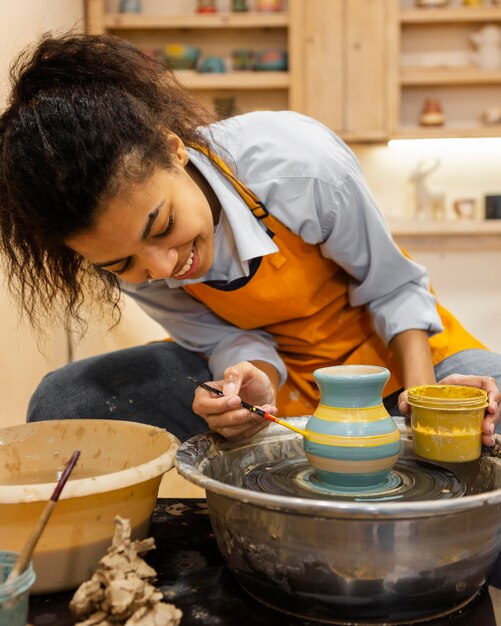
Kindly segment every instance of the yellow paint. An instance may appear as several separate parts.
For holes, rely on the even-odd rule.
[[[481,446],[481,431],[465,431],[454,430],[448,433],[438,433],[431,429],[415,427],[413,430],[413,446],[416,453],[425,458],[447,462],[465,462],[474,460],[480,456]]]
[[[398,430],[385,434],[356,437],[339,436],[317,433],[318,432],[309,431],[309,440],[315,443],[324,444],[332,446],[353,447],[371,447],[384,445],[394,443],[400,440],[400,432]]]
[[[337,408],[319,404],[314,413],[315,417],[319,419],[331,422],[370,422],[377,421],[388,418],[388,413],[383,404],[372,407],[342,408]]]
[[[413,437],[413,450],[420,456],[431,460],[447,462],[465,462],[474,460],[480,456],[481,449],[482,427],[487,401],[487,393],[483,390],[470,387],[451,385],[432,385],[412,388],[408,390],[408,400],[411,407],[411,421]]]

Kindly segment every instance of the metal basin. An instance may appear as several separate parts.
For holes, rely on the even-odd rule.
[[[417,623],[456,609],[474,597],[485,582],[501,549],[501,464],[497,458],[487,455],[472,463],[434,466],[440,471],[453,471],[465,494],[455,498],[426,500],[382,500],[358,501],[311,493],[307,497],[266,493],[246,488],[248,474],[254,469],[302,454],[302,438],[272,424],[264,434],[242,443],[230,443],[213,434],[197,436],[184,443],[178,450],[176,464],[180,474],[206,490],[210,517],[220,551],[242,586],[257,599],[277,609],[306,618],[341,624],[371,623],[388,624]],[[408,432],[401,420],[403,462],[413,463],[414,456]],[[307,418],[294,418],[293,423],[304,427]]]

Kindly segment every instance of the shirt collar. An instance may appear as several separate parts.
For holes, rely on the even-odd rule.
[[[220,218],[214,233],[214,261],[210,270],[203,277],[184,281],[175,279],[166,279],[167,284],[171,287],[178,287],[185,284],[190,284],[210,280],[222,280],[231,281],[249,274],[249,260],[277,252],[278,247],[269,236],[260,220],[256,219],[245,202],[228,179],[218,170],[213,165],[206,156],[192,148],[188,148],[190,160],[210,184],[221,205],[221,211]]]

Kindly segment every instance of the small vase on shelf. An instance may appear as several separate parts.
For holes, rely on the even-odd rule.
[[[212,13],[217,13],[217,9],[215,0],[198,0],[197,12],[202,14],[207,13],[211,14]]]
[[[259,12],[278,12],[283,10],[283,0],[256,0],[256,10]]]
[[[419,124],[422,126],[442,126],[445,122],[445,116],[442,109],[442,106],[439,100],[435,98],[427,98],[424,102],[422,110],[419,119]]]
[[[122,13],[141,13],[141,4],[140,0],[120,0],[119,11]]]
[[[447,6],[449,4],[449,0],[416,0],[416,6],[419,8],[439,8]]]
[[[232,0],[231,6],[231,10],[234,12],[247,12],[248,10],[247,4],[247,0]]]

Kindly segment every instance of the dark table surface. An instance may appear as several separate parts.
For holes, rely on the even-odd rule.
[[[318,626],[319,622],[297,618],[280,613],[261,604],[246,593],[239,585],[220,555],[211,527],[205,499],[159,499],[153,516],[150,535],[155,538],[157,549],[147,554],[146,559],[156,570],[158,574],[156,585],[164,594],[165,601],[173,603],[184,612],[181,626],[307,626]],[[487,588],[463,611],[443,619],[427,622],[426,626],[501,626],[501,593],[496,589]],[[67,606],[74,592],[30,597],[29,623],[33,626],[71,626],[75,623]]]

